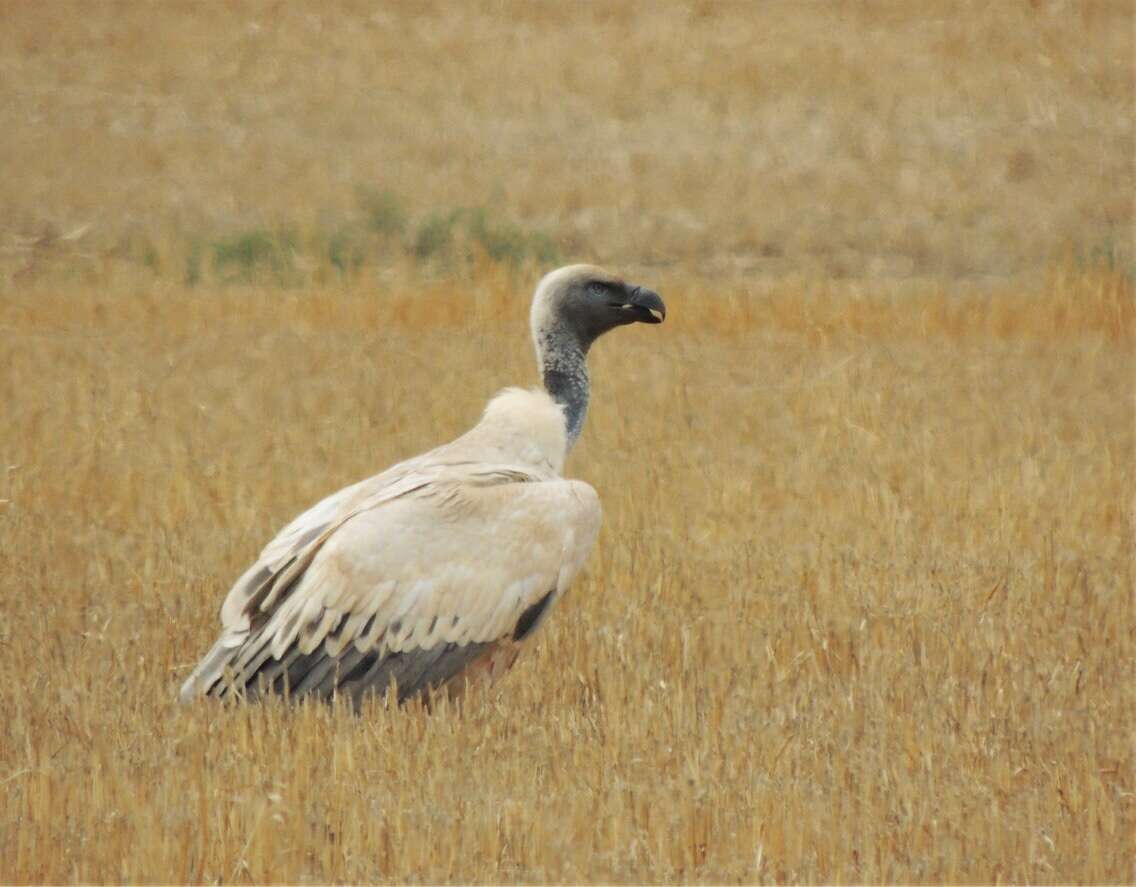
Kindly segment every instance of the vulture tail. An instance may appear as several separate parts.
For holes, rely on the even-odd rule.
[[[200,696],[207,694],[222,677],[226,667],[240,649],[240,639],[227,635],[223,635],[201,661],[183,684],[179,696],[181,703],[187,703]]]

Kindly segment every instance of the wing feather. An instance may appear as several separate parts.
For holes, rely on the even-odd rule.
[[[267,546],[260,559],[237,581],[222,609],[225,634],[183,687],[183,698],[210,691],[223,696],[226,669],[234,685],[252,695],[261,690],[327,695],[339,688],[356,702],[368,688],[383,692],[393,678],[402,698],[453,678],[488,647],[517,632],[519,620],[542,600],[541,619],[574,579],[598,533],[601,512],[595,492],[585,483],[540,475],[519,466],[475,464],[472,470],[448,464],[397,472],[389,485],[352,486],[310,509]]]

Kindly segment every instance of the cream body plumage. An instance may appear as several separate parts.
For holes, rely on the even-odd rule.
[[[181,699],[235,694],[251,700],[267,692],[328,697],[342,694],[358,704],[368,691],[383,693],[393,684],[400,701],[466,677],[496,676],[513,662],[520,647],[572,583],[596,540],[601,521],[599,498],[587,483],[562,478],[565,458],[582,425],[587,401],[586,350],[606,330],[635,321],[659,323],[665,310],[656,293],[629,285],[593,266],[573,266],[545,276],[534,295],[533,336],[546,389],[506,389],[490,401],[480,422],[461,437],[325,498],[284,527],[234,585],[221,607],[222,635],[182,686]]]

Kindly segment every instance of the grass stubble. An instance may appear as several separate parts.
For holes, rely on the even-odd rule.
[[[661,278],[671,315],[661,329],[627,331],[594,350],[595,403],[569,471],[600,491],[607,521],[586,573],[500,688],[434,710],[369,708],[359,718],[338,707],[177,705],[175,688],[214,635],[220,595],[276,527],[319,496],[462,431],[497,387],[535,379],[524,320],[531,277],[488,265],[460,285],[429,280],[316,291],[55,288],[21,293],[3,302],[0,635],[6,669],[0,748],[0,877],[8,882],[103,881],[1128,881],[1132,873],[1132,319],[1131,282],[1112,275],[1053,274],[1031,291],[957,293],[801,284],[767,293]]]
[[[232,6],[0,2],[0,163],[0,440],[0,882],[818,882],[1131,882],[1133,878],[1133,388],[1131,3],[655,4],[243,4]],[[662,328],[625,331],[594,350],[594,406],[568,471],[598,488],[607,521],[585,574],[500,688],[433,710],[323,707],[176,705],[176,687],[214,637],[222,593],[275,530],[318,497],[462,432],[498,387],[535,380],[524,314],[541,255],[551,244],[564,257],[605,261],[662,290],[671,313]],[[456,235],[476,250],[443,263]]]

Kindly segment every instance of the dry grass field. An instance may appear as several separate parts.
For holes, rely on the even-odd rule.
[[[528,280],[488,268],[469,282],[324,291],[40,290],[4,300],[0,635],[5,663],[0,869],[3,881],[1128,881],[1133,851],[1132,286],[1119,277],[1054,277],[1036,290],[972,295],[790,288],[765,296],[660,278],[672,312],[664,327],[628,331],[599,344],[593,358],[597,400],[570,469],[601,491],[607,522],[588,572],[502,686],[455,709],[388,711],[177,706],[175,688],[214,636],[220,595],[271,532],[317,496],[464,430],[496,387],[535,378],[524,328]]]
[[[1132,4],[1007,3],[458,5],[140,4],[0,3],[0,626],[0,882],[813,882],[1120,883],[1136,881],[1134,522],[1136,296],[1132,272]],[[603,339],[591,356],[595,401],[567,471],[599,490],[606,522],[585,574],[500,686],[433,709],[177,705],[177,686],[214,638],[222,594],[277,527],[320,496],[462,432],[500,386],[536,381],[525,318],[532,286],[554,256],[610,262],[665,296],[668,322]]]

